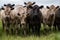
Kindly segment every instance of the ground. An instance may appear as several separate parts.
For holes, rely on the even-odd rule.
[[[41,34],[40,36],[36,36],[32,35],[28,36],[23,36],[11,35],[7,35],[3,32],[2,31],[2,24],[0,20],[0,40],[60,40],[60,32],[57,32],[59,31],[49,33],[46,35]],[[42,29],[43,29],[43,28],[42,27]]]

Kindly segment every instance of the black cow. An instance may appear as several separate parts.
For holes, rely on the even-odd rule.
[[[57,27],[59,31],[60,29],[60,10],[59,6],[55,7],[57,8],[55,14],[55,23],[54,21],[55,31]]]
[[[39,9],[43,7],[44,6],[39,7],[38,5],[34,5],[32,9],[29,14],[28,16],[27,14],[27,23],[29,23],[29,29],[32,29],[32,31],[35,35],[35,33],[39,35],[40,33],[41,21],[42,14]]]

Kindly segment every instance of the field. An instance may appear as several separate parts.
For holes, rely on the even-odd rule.
[[[32,35],[28,36],[23,36],[11,35],[7,35],[3,32],[2,31],[2,24],[0,20],[0,40],[60,40],[60,32],[57,31],[49,33],[47,35],[43,35],[42,32],[40,36],[41,37]]]

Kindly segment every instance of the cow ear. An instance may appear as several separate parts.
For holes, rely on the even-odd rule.
[[[24,2],[25,5],[28,3]]]
[[[49,9],[51,9],[47,6],[45,6]]]
[[[6,6],[6,4],[3,5]]]
[[[41,9],[44,7],[44,6],[43,5],[38,8]]]
[[[15,4],[11,5],[14,6],[15,6]]]
[[[3,6],[1,9],[4,10]]]
[[[37,2],[33,2],[33,4],[31,5],[33,5]]]
[[[60,7],[58,6],[57,6],[56,9]]]
[[[11,10],[14,10],[14,8],[11,8]]]
[[[22,6],[25,7],[27,6]]]

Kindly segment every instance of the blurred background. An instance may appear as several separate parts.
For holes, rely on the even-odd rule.
[[[0,0],[0,7],[4,4],[10,3],[13,4],[19,4],[24,5],[24,2],[29,2],[27,1],[36,2],[36,4],[40,5],[44,5],[44,6],[48,5],[48,6],[52,4],[57,5],[55,6],[60,5],[60,0]]]

